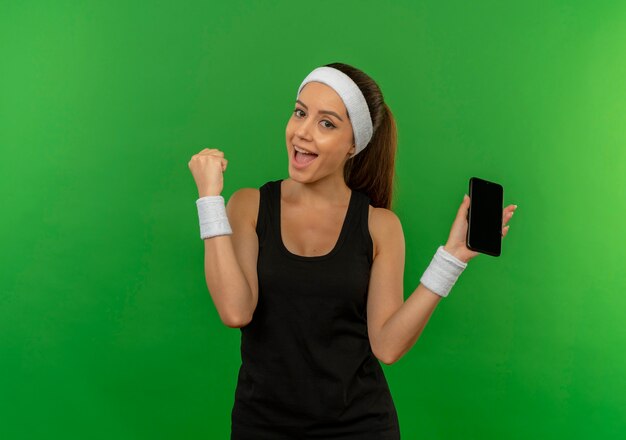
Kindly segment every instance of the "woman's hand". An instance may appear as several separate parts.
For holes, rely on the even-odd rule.
[[[479,254],[479,253],[468,249],[466,245],[466,239],[468,227],[468,222],[467,217],[470,204],[470,199],[468,195],[465,195],[452,226],[448,240],[444,248],[445,250],[466,263]],[[512,217],[517,205],[510,205],[503,209],[502,224],[502,236],[506,237],[510,226],[506,224]]]
[[[211,149],[205,148],[197,154],[192,157],[188,164],[190,170],[197,185],[199,197],[220,195],[223,189],[223,173],[226,169],[228,161],[224,157],[224,153],[217,149]]]

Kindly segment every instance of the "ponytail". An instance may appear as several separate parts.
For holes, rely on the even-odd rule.
[[[353,190],[362,191],[370,197],[372,206],[391,209],[395,182],[395,159],[397,148],[397,130],[395,120],[390,109],[384,101],[382,92],[374,80],[362,71],[349,65],[341,63],[331,63],[326,66],[336,68],[349,76],[360,88],[366,100],[372,119],[374,133],[368,145],[357,155],[347,160],[344,169],[344,178],[348,186]]]

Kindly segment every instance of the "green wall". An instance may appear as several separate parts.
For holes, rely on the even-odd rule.
[[[238,366],[240,331],[223,326],[206,288],[196,206],[197,191],[186,162],[205,147],[222,149],[229,161],[223,194],[227,200],[236,189],[288,177],[284,132],[300,81],[314,67],[336,61],[353,64],[371,75],[380,85],[399,125],[398,185],[393,208],[402,220],[406,241],[405,298],[413,292],[439,244],[444,244],[471,175],[497,181],[505,187],[504,204],[519,204],[499,259],[482,254],[470,262],[448,298],[441,302],[417,344],[399,362],[384,368],[397,407],[404,439],[619,438],[626,426],[625,244],[626,119],[626,3],[617,1],[496,1],[310,2],[272,1],[186,2],[60,1],[50,2],[3,2],[0,12],[0,437],[4,439],[228,439]]]

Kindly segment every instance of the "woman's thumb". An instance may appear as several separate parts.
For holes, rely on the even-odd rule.
[[[457,215],[465,217],[466,214],[469,208],[469,196],[466,194],[464,194],[464,197],[462,202],[460,206],[459,207]]]

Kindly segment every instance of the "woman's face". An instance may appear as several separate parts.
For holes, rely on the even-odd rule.
[[[289,172],[291,176],[310,176],[315,175],[319,178],[329,174],[338,173],[343,177],[343,166],[345,162],[355,151],[352,126],[347,114],[347,110],[340,97],[331,87],[319,82],[309,82],[303,88],[295,104],[294,110],[286,127],[286,144],[289,157]],[[305,165],[297,162],[295,146],[313,153],[318,156],[304,156],[305,159],[315,158]]]

